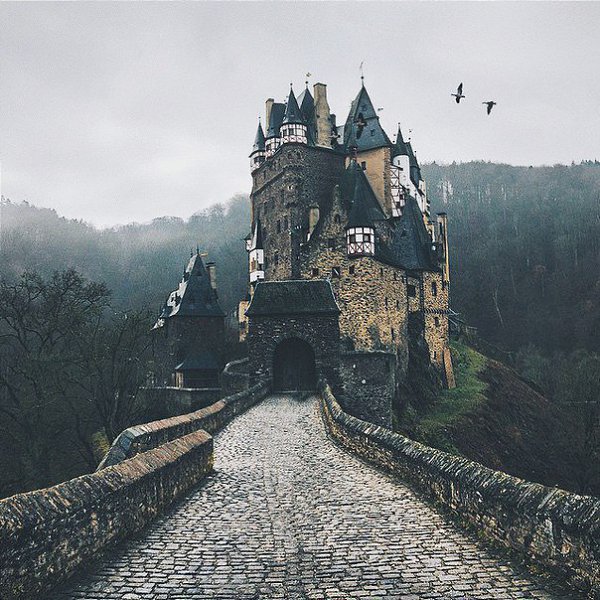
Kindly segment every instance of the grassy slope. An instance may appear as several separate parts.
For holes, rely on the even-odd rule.
[[[461,342],[453,342],[452,349],[457,385],[455,389],[441,391],[439,401],[415,420],[409,433],[412,437],[443,450],[468,457],[487,466],[530,480],[553,486],[568,487],[568,477],[560,453],[552,443],[553,435],[561,425],[558,415],[550,402],[525,383],[513,370],[498,362],[487,358]]]

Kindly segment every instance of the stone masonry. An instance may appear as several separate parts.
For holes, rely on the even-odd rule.
[[[568,600],[583,597],[485,550],[448,523],[404,485],[341,450],[326,437],[315,397],[303,401],[289,396],[273,396],[236,419],[215,438],[217,472],[183,502],[137,538],[113,551],[78,579],[47,597],[51,600],[185,600],[190,599],[253,600],[450,599],[509,600],[519,598]]]

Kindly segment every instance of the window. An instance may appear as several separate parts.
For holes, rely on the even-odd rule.
[[[370,132],[371,137],[373,137],[375,134],[375,129],[371,129]]]
[[[354,275],[355,275],[355,266],[353,265],[349,267],[349,274]]]
[[[336,247],[335,238],[328,238],[328,249],[333,250],[335,250]]]
[[[283,226],[284,231],[287,230],[288,230],[288,216],[284,217]]]
[[[319,275],[319,269],[317,268],[312,268],[312,276],[316,277],[317,276]]]
[[[340,224],[341,222],[341,218],[339,214],[335,214],[334,217],[334,223],[336,224]]]
[[[439,327],[440,324],[439,317],[436,316],[434,319],[435,326],[438,327]]]
[[[432,294],[434,297],[437,296],[437,284],[434,280],[431,285],[432,290]]]
[[[361,166],[362,170],[366,170],[367,166],[367,165],[366,161],[362,161],[361,164]]]
[[[277,229],[276,227],[277,233],[281,233],[281,221],[279,220],[277,220]]]
[[[394,272],[393,276],[394,280],[397,280],[397,272]]]
[[[383,268],[380,268],[380,277],[383,278],[384,276],[384,272]]]
[[[399,309],[400,308],[400,304],[399,300],[396,300],[396,309]]]
[[[338,266],[333,266],[332,268],[331,277],[339,279],[341,276],[341,268]]]
[[[385,308],[388,309],[388,298],[386,297],[384,301],[385,304]]]
[[[275,266],[279,264],[279,256],[278,252],[275,252],[274,259]]]
[[[395,337],[395,333],[394,328],[391,328],[391,337],[393,341]]]
[[[416,297],[416,288],[414,285],[410,285],[410,283],[407,287],[408,295],[410,297]]]

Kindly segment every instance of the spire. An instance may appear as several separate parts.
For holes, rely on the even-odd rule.
[[[420,168],[418,163],[410,141],[405,144],[408,151],[410,172],[410,178],[414,185],[418,188],[421,177]]]
[[[394,151],[394,156],[410,156],[409,150],[406,143],[403,138],[400,123],[398,123],[398,131]]]
[[[253,146],[253,152],[264,152],[265,148],[265,138],[263,130],[262,125],[259,117],[259,123],[258,127]]]
[[[363,82],[360,90],[352,104],[350,110],[344,129],[344,142],[347,148],[356,147],[358,151],[361,151],[383,147],[391,147],[392,143],[380,124],[379,118]]]
[[[303,116],[292,88],[292,84],[290,84],[290,91],[288,99],[282,124],[306,124]]]
[[[269,121],[266,134],[266,139],[279,136],[279,129],[283,119],[285,112],[286,105],[282,103],[273,103],[272,107],[270,112]]]

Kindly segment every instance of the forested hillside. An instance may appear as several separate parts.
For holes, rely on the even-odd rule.
[[[478,162],[442,166],[434,164],[426,165],[423,169],[434,211],[446,211],[449,216],[449,234],[451,246],[451,300],[453,308],[462,313],[469,323],[478,327],[483,337],[505,348],[514,350],[533,343],[547,353],[583,348],[597,352],[600,348],[600,163],[591,163],[579,165],[529,168]]]

